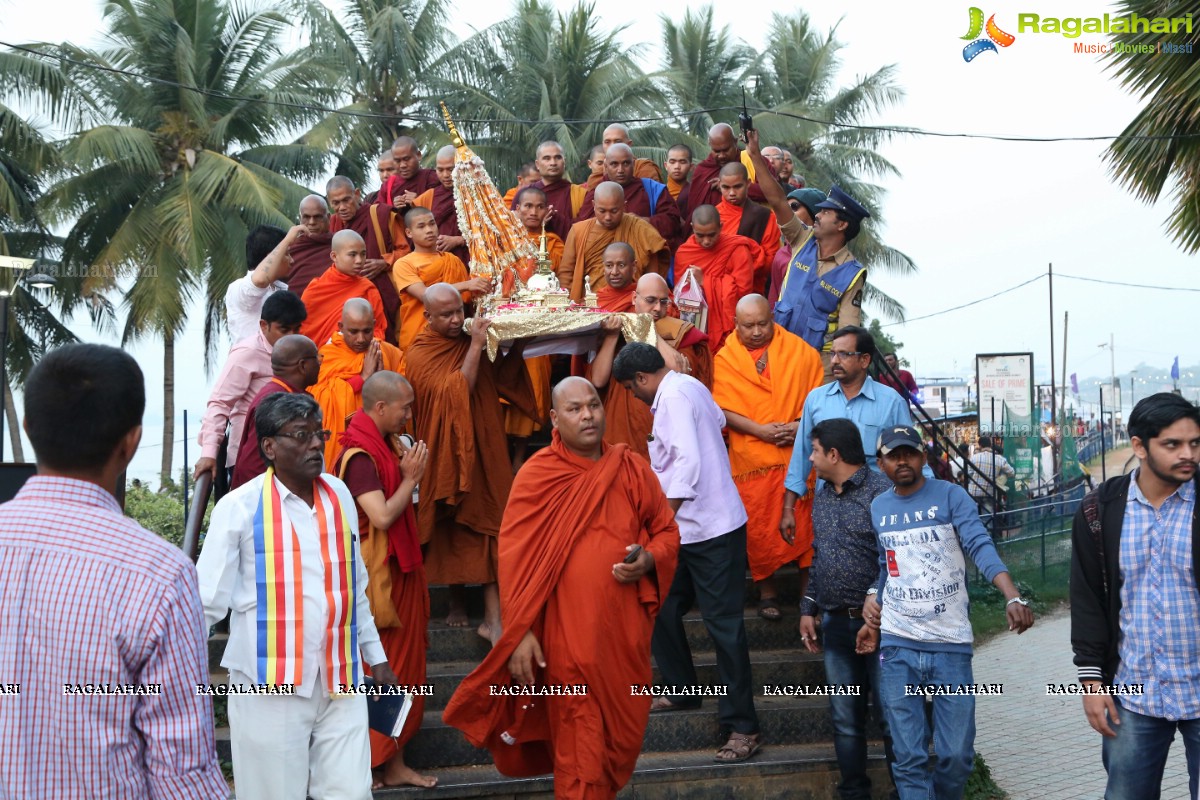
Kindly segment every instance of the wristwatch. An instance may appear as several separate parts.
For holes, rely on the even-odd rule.
[[[866,591],[866,595],[869,596],[877,595],[879,590],[875,587],[871,587]]]
[[[1017,596],[1007,601],[1006,608],[1011,605],[1015,603],[1019,604],[1024,607],[1028,607],[1030,605],[1028,601],[1019,596]]]

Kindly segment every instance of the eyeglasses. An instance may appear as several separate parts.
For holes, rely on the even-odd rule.
[[[271,437],[274,438],[288,438],[293,440],[298,444],[305,445],[314,438],[318,439],[322,443],[328,442],[332,435],[331,430],[311,430],[297,431],[289,433],[278,432]]]
[[[657,297],[644,297],[638,296],[646,303],[651,306],[668,305],[670,301],[670,297],[655,298]]]
[[[863,356],[866,353],[859,351],[839,351],[835,350],[830,352],[831,360],[842,360],[850,358]]]

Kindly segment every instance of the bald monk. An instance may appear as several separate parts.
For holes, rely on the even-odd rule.
[[[439,185],[419,195],[413,202],[413,207],[422,207],[430,209],[433,213],[438,227],[438,235],[435,248],[438,253],[451,253],[469,268],[469,251],[459,226],[454,190],[453,177],[456,149],[450,144],[438,150],[435,163],[435,171],[439,180]]]
[[[655,180],[635,176],[633,151],[627,145],[618,143],[610,146],[605,152],[604,172],[606,180],[622,185],[625,196],[625,213],[635,214],[647,220],[672,247],[677,246],[682,228],[682,222],[677,205],[664,184]],[[586,198],[576,218],[576,222],[595,216],[594,188]]]
[[[585,160],[585,164],[589,171],[589,176],[594,176],[598,175],[603,178],[605,146],[601,144],[592,147]],[[590,184],[590,177],[589,184],[584,189],[594,188],[594,184]]]
[[[604,249],[602,260],[606,284],[596,292],[599,307],[611,312],[632,312],[635,283],[638,276],[638,266],[633,248],[625,242],[614,242]]]
[[[771,264],[781,245],[781,234],[779,226],[771,210],[748,200],[749,177],[745,167],[739,162],[724,165],[720,170],[718,186],[723,199],[716,207],[721,220],[722,233],[729,235],[740,235],[757,242],[762,250],[755,272],[754,289],[757,293],[765,293]]]
[[[385,306],[374,283],[361,275],[361,268],[366,259],[366,243],[354,230],[342,230],[332,236],[330,257],[333,263],[323,274],[309,283],[302,296],[308,315],[300,333],[310,337],[318,346],[324,344],[336,332],[346,300],[356,297],[365,299],[374,311],[377,338],[385,338],[387,331]]]
[[[812,557],[811,490],[796,503],[796,534],[791,546],[778,534],[786,476],[806,395],[822,383],[823,367],[816,350],[774,322],[768,299],[755,293],[741,299],[736,306],[736,332],[715,357],[714,399],[725,413],[729,432],[729,457],[734,481],[747,512],[747,549],[749,568],[760,592],[759,613],[764,619],[778,620],[782,617],[773,576],[782,565],[795,562],[801,570],[801,596]]]
[[[413,252],[397,261],[392,270],[392,280],[402,299],[399,320],[399,346],[405,351],[425,326],[423,299],[427,287],[437,283],[450,283],[461,292],[488,292],[490,287],[487,281],[469,276],[465,264],[451,252],[441,252],[436,248],[440,235],[435,216],[431,210],[415,205],[404,215],[406,234],[413,243]]]
[[[569,290],[573,300],[582,301],[585,290],[584,277],[589,280],[594,291],[605,285],[603,266],[603,252],[608,245],[616,241],[626,242],[633,248],[638,262],[646,272],[655,272],[665,275],[670,263],[669,244],[648,222],[632,214],[625,214],[625,195],[622,187],[618,183],[606,182],[597,186],[594,195],[595,217],[574,224],[566,240],[563,256],[558,268],[558,277],[561,285]]]
[[[329,266],[329,256],[331,249],[330,215],[326,200],[319,195],[312,194],[305,197],[299,204],[299,216],[303,231],[289,246],[288,254],[292,261],[292,266],[287,280],[288,290],[301,297],[310,282],[324,272]]]
[[[748,238],[722,233],[719,214],[715,207],[706,205],[698,207],[692,218],[693,235],[676,251],[675,266],[675,281],[679,281],[687,268],[694,266],[702,269],[701,284],[708,307],[707,332],[713,353],[717,354],[734,326],[734,307],[739,299],[752,291],[755,266],[759,260],[757,244]]]
[[[367,598],[389,665],[403,686],[426,684],[426,653],[428,646],[429,599],[412,500],[414,489],[424,475],[429,455],[422,441],[407,449],[399,444],[398,436],[410,422],[415,395],[405,377],[385,369],[372,374],[362,385],[362,410],[354,414],[340,440],[339,455],[331,471],[343,480],[354,499],[358,515],[362,558],[368,574]],[[372,768],[381,768],[372,788],[408,785],[429,788],[437,784],[436,778],[420,775],[405,764],[403,750],[421,726],[425,697],[416,695],[401,734],[394,739],[372,730],[370,734]]]
[[[555,387],[551,419],[554,429],[551,445],[532,456],[517,477],[503,516],[500,540],[500,582],[506,631],[482,664],[462,682],[443,714],[444,722],[461,730],[475,747],[488,747],[501,774],[517,777],[553,772],[555,797],[570,800],[613,799],[633,774],[648,720],[651,698],[634,695],[630,688],[651,683],[650,640],[656,614],[672,583],[679,546],[678,528],[648,463],[622,446],[604,445],[605,415],[595,389],[582,378],[567,378]],[[587,685],[586,695],[530,698],[490,696],[490,687],[510,685]],[[631,564],[623,561],[636,547],[642,548]]]
[[[669,148],[665,165],[667,178],[666,183],[668,190],[681,208],[685,205],[686,201],[685,191],[689,184],[690,174],[694,165],[693,151],[687,144],[679,143]]]
[[[385,181],[380,190],[381,197],[402,213],[412,206],[414,200],[426,191],[435,188],[440,182],[434,169],[420,167],[422,154],[417,141],[410,136],[402,135],[394,140],[391,150],[396,172]]]
[[[327,343],[320,348],[321,364],[318,380],[311,393],[322,409],[324,425],[332,434],[325,447],[326,470],[330,470],[339,451],[339,436],[346,426],[346,419],[361,408],[361,392],[365,381],[376,372],[382,370],[403,372],[403,355],[398,348],[376,337],[376,323],[373,309],[365,300],[354,298],[345,302],[337,331]]]
[[[690,323],[667,314],[671,293],[665,279],[653,272],[638,279],[633,297],[633,312],[649,314],[654,321],[657,337],[685,357],[690,365],[690,374],[711,391],[713,384],[713,357],[709,348],[707,335]]]
[[[536,244],[540,242],[543,221],[546,222],[547,251],[552,269],[557,270],[562,258],[565,242],[550,228],[558,213],[551,214],[546,190],[531,185],[522,189],[517,195],[514,208],[520,221]],[[522,279],[526,280],[532,275],[532,271],[527,275],[522,273]]]
[[[507,501],[512,481],[499,394],[532,414],[532,395],[525,377],[521,343],[493,363],[484,352],[489,321],[485,318],[473,318],[470,335],[463,332],[463,301],[458,289],[442,282],[428,287],[423,297],[428,326],[416,337],[406,354],[407,374],[416,392],[415,420],[418,438],[427,443],[431,455],[429,468],[421,486],[418,520],[422,543],[426,545],[426,567],[429,583],[451,585],[450,614],[445,622],[454,628],[468,625],[463,584],[484,584],[485,617],[477,632],[494,644],[501,632],[499,597],[496,581],[496,539],[499,529],[498,511]]]
[[[633,148],[633,141],[626,126],[620,123],[614,123],[606,127],[603,133],[601,147],[605,154],[612,145],[621,144]],[[663,175],[658,165],[651,159],[637,158],[634,164],[634,176],[638,178],[646,178],[662,183]],[[592,189],[602,181],[612,179],[604,177],[603,172],[597,173],[594,167],[587,183],[587,188]]]
[[[557,141],[545,141],[538,146],[535,159],[540,179],[529,184],[530,187],[540,189],[545,193],[547,208],[552,207],[556,212],[547,220],[547,230],[565,241],[571,226],[582,205],[586,190],[584,186],[573,184],[565,177],[565,158],[563,149]],[[516,211],[518,201],[515,196],[512,207]]]
[[[330,230],[334,233],[346,229],[355,231],[366,242],[366,258],[358,270],[361,276],[373,282],[380,295],[385,311],[386,337],[388,341],[395,342],[395,316],[399,307],[399,297],[391,283],[388,273],[394,260],[408,252],[408,242],[396,240],[391,231],[392,207],[384,203],[367,204],[362,202],[359,191],[350,179],[343,176],[335,176],[326,184],[326,198],[333,215],[330,221]]]
[[[516,174],[516,185],[508,190],[503,197],[503,201],[506,207],[513,208],[517,193],[522,189],[532,184],[540,179],[540,173],[536,162],[531,161],[521,165]]]
[[[736,134],[731,126],[725,123],[718,123],[709,129],[708,136],[710,151],[709,155],[695,166],[691,174],[691,181],[686,204],[681,204],[681,210],[684,220],[689,221],[697,208],[701,205],[717,205],[722,199],[718,184],[720,168],[730,163],[748,163],[748,159],[743,159]],[[750,174],[751,184],[747,192],[751,201],[758,202],[765,202],[765,196],[755,180],[757,174]]]
[[[376,164],[376,168],[380,183],[381,190],[388,179],[396,173],[396,166],[390,148],[379,155]],[[365,197],[363,202],[369,204],[375,203],[380,201],[380,190],[374,190]]]
[[[256,412],[263,399],[273,394],[304,392],[317,381],[320,367],[320,357],[316,346],[310,338],[301,334],[294,334],[282,337],[276,341],[271,354],[272,377],[263,388],[259,390],[249,405],[241,435],[239,453],[230,483],[231,490],[264,473],[266,468],[258,442],[256,427]]]

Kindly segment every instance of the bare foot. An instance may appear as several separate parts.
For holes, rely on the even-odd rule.
[[[469,624],[469,618],[464,608],[451,608],[446,619],[446,623],[449,627],[458,628],[467,627]]]
[[[501,635],[502,629],[498,623],[492,623],[484,622],[478,627],[477,632],[481,637],[487,640],[494,645]]]
[[[423,776],[404,764],[393,766],[390,762],[383,771],[382,779],[375,781],[372,786],[373,791],[389,787],[402,786],[413,786],[425,788],[431,788],[437,785],[438,779],[432,776]]]

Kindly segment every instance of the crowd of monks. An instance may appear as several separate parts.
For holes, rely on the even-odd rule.
[[[277,392],[309,392],[320,405],[326,430],[325,471],[344,478],[358,505],[363,558],[370,577],[369,600],[390,664],[402,684],[424,683],[430,584],[451,586],[450,627],[468,625],[463,586],[483,585],[486,612],[478,633],[495,644],[512,612],[500,602],[527,587],[504,585],[533,569],[529,564],[499,574],[500,525],[516,479],[532,489],[515,515],[547,512],[536,491],[562,496],[567,515],[586,471],[565,454],[558,461],[571,475],[523,475],[529,440],[550,423],[552,388],[571,409],[587,406],[595,388],[604,413],[603,440],[643,460],[607,464],[603,469],[647,481],[651,410],[611,376],[614,358],[624,344],[618,325],[603,326],[592,357],[523,357],[521,343],[493,362],[484,351],[488,319],[464,320],[492,280],[472,275],[466,232],[460,230],[453,185],[454,147],[440,149],[428,168],[418,141],[402,136],[378,160],[379,188],[369,194],[342,175],[299,203],[299,225],[272,246],[286,249],[286,258],[254,260],[245,278],[267,299],[273,291],[290,292],[303,302],[299,332],[264,340],[258,371],[238,385],[241,401],[209,405],[210,426],[229,421],[238,432],[237,462],[226,463],[234,488],[266,470],[255,442],[255,410],[264,397]],[[697,162],[687,145],[671,147],[663,164],[636,156],[628,128],[613,123],[590,155],[583,181],[573,182],[559,144],[541,143],[504,200],[535,241],[545,231],[547,253],[562,287],[580,302],[589,283],[604,310],[650,315],[667,366],[701,380],[726,414],[732,475],[747,511],[749,566],[767,601],[775,597],[770,578],[786,563],[806,567],[811,557],[811,524],[797,501],[797,534],[790,545],[778,534],[786,473],[804,397],[826,379],[820,345],[777,323],[772,309],[793,268],[816,275],[825,267],[792,258],[822,227],[812,225],[824,193],[805,188],[785,150],[759,147],[753,136],[744,150],[730,125],[711,128],[708,155]],[[403,746],[415,734],[422,714],[416,708],[400,738],[372,737],[372,760],[382,784],[434,785],[404,765]],[[708,310],[704,329],[679,317],[672,288],[689,269],[702,288]],[[840,316],[821,321],[821,330],[858,322],[862,278],[838,291]],[[827,230],[813,260],[839,265],[847,260],[844,225]],[[646,514],[670,514],[656,499],[637,497]],[[546,542],[510,543],[534,560]],[[630,727],[607,733],[635,740],[634,759],[643,733]],[[262,303],[262,333],[271,329],[274,305]],[[805,236],[787,238],[793,216]],[[777,620],[779,607],[768,602],[762,615]],[[611,748],[629,750],[630,742],[613,740]],[[220,470],[206,461],[197,471]]]

